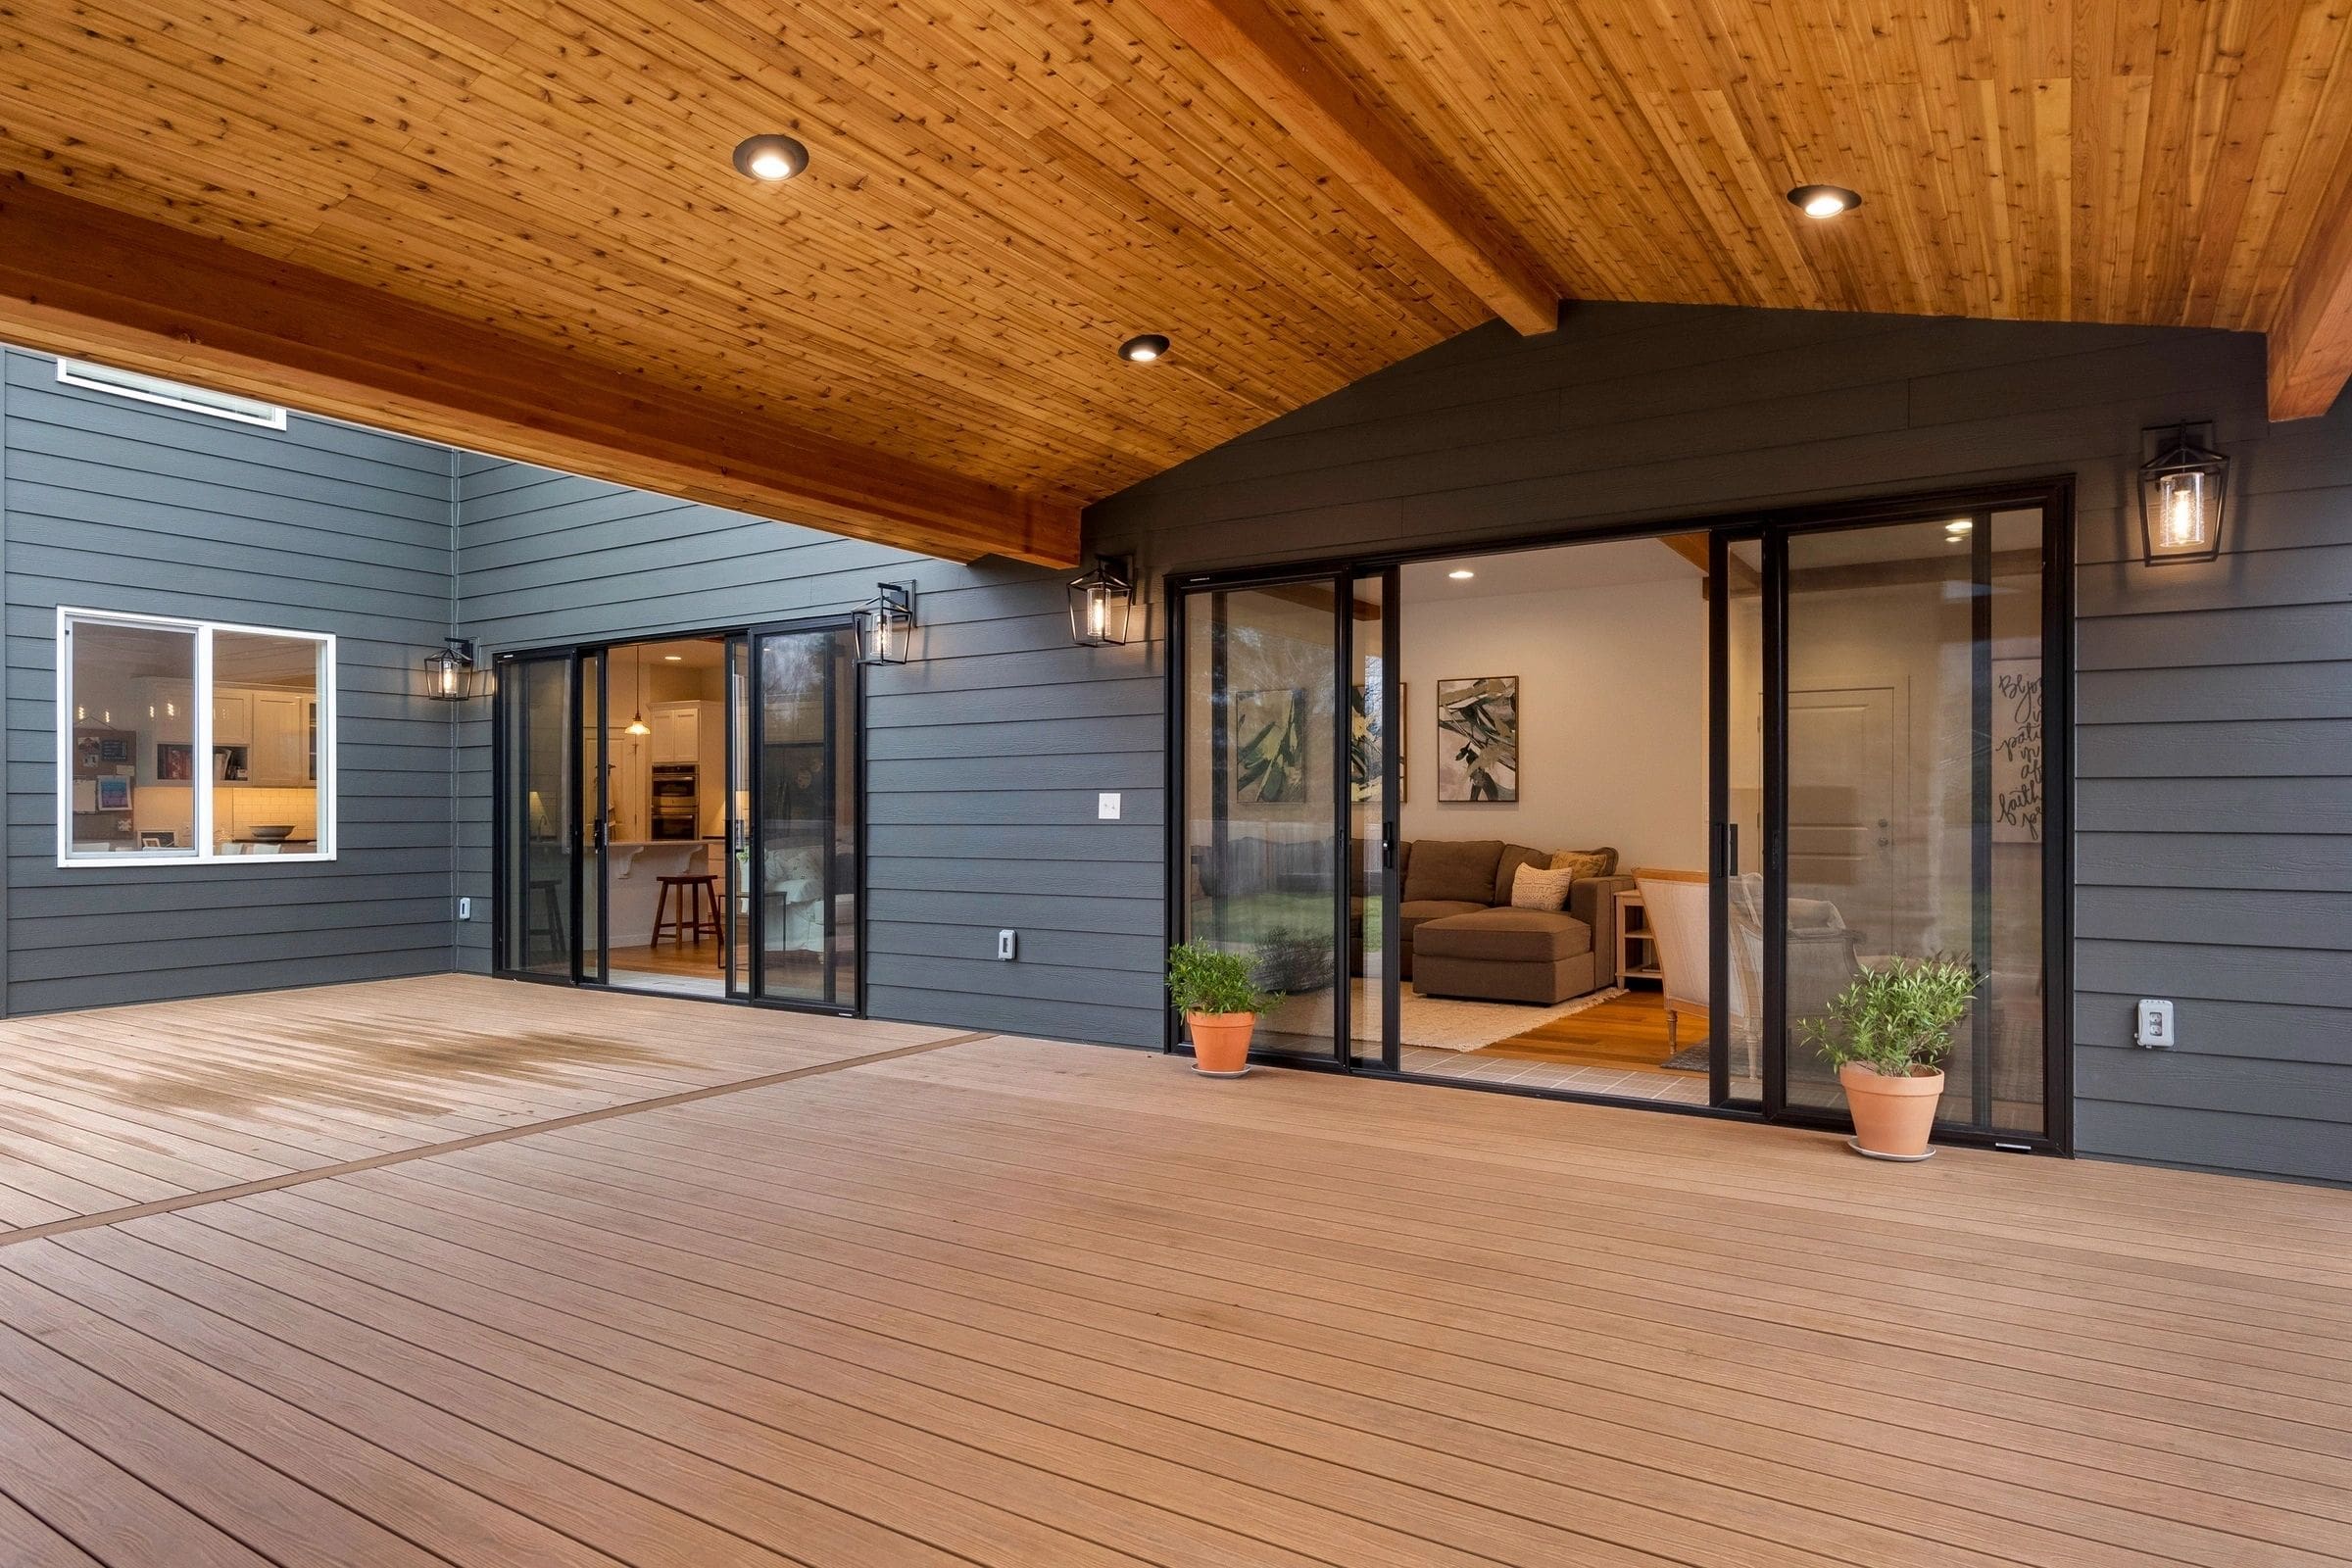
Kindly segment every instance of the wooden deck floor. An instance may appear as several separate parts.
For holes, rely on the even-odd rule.
[[[799,1077],[425,1152],[0,1246],[0,1562],[35,1564],[392,1563],[1530,1565],[1924,1568],[2310,1565],[2352,1560],[2352,1201],[2338,1192],[1955,1151],[1921,1168],[1866,1165],[1824,1136],[1298,1073],[1211,1084],[1155,1055],[825,1021],[832,1061]],[[572,1027],[675,1056],[685,1037],[755,1039],[765,1019],[696,1004],[472,988],[488,1013],[531,1034]]]
[[[462,976],[435,977],[0,1020],[0,1235],[400,1152],[492,1136],[522,1126],[953,1038],[960,1031],[877,1023],[847,1034],[829,1020],[766,1010],[716,1009]]]

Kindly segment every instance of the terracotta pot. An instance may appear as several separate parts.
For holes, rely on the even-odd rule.
[[[1220,1013],[1187,1012],[1186,1018],[1194,1050],[1195,1070],[1206,1076],[1239,1077],[1248,1071],[1248,1053],[1255,1022],[1255,1013]]]
[[[1856,1130],[1855,1146],[1864,1153],[1898,1159],[1919,1159],[1928,1156],[1930,1134],[1945,1080],[1942,1070],[1916,1068],[1910,1076],[1886,1076],[1860,1062],[1841,1063],[1838,1074]]]

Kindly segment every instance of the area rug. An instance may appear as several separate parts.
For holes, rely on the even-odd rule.
[[[1712,1049],[1711,1042],[1703,1040],[1696,1044],[1680,1050],[1659,1064],[1665,1070],[1703,1073],[1710,1071]]]
[[[1606,988],[1553,1006],[1424,997],[1412,991],[1408,982],[1400,1000],[1400,1040],[1403,1045],[1454,1052],[1475,1051],[1592,1008],[1625,994],[1624,988]],[[1357,1009],[1372,1016],[1351,1020],[1354,1037],[1359,1041],[1378,1042],[1382,1023],[1376,1006]]]

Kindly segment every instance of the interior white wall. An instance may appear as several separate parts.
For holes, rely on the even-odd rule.
[[[1400,676],[1406,686],[1406,797],[1399,815],[1405,838],[1496,838],[1551,851],[1615,844],[1625,866],[1705,868],[1707,762],[1707,638],[1704,603],[1696,577],[1449,600],[1443,589],[1405,595]],[[1520,798],[1516,803],[1442,803],[1437,800],[1437,680],[1516,674],[1521,716]]]

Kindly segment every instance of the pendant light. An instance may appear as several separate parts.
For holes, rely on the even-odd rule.
[[[633,737],[643,737],[651,734],[651,729],[643,717],[642,711],[643,680],[643,657],[642,648],[632,649],[632,660],[636,677],[636,693],[637,699],[632,718],[625,730],[626,734]]]

